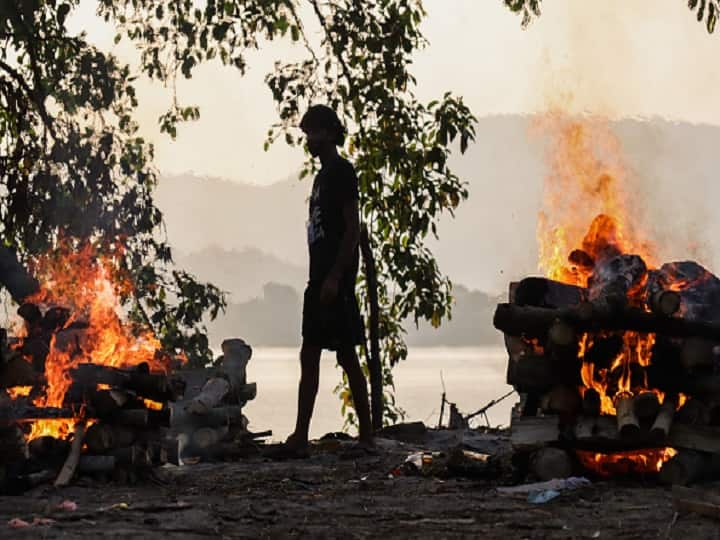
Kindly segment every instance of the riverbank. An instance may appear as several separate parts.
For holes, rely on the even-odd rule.
[[[164,468],[158,471],[153,481],[134,486],[88,482],[57,491],[46,487],[18,497],[0,497],[0,526],[3,538],[274,538],[297,537],[320,538],[442,538],[482,537],[486,539],[529,538],[717,538],[717,522],[690,514],[676,517],[670,490],[650,482],[597,482],[559,495],[545,504],[529,504],[526,493],[502,494],[497,486],[508,482],[507,477],[471,478],[438,473],[427,476],[403,473],[406,457],[418,450],[429,450],[455,444],[453,432],[444,432],[429,445],[379,438],[377,454],[347,459],[336,440],[317,443],[312,456],[304,460],[276,462],[257,457],[236,462]],[[474,448],[495,448],[500,455],[507,444],[505,437],[480,435],[468,441]],[[7,523],[16,518],[32,524],[34,518],[53,520],[23,528],[11,528]],[[75,510],[60,509],[58,505],[67,499],[78,506]]]

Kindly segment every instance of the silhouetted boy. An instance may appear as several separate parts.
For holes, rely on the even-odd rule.
[[[284,449],[289,454],[299,457],[307,454],[309,426],[318,389],[320,356],[322,349],[335,350],[338,363],[347,375],[359,423],[359,436],[361,445],[372,446],[372,433],[366,381],[354,347],[364,342],[364,329],[355,293],[359,256],[358,251],[359,229],[358,182],[352,163],[339,156],[336,146],[344,145],[345,131],[335,112],[325,105],[313,105],[303,117],[299,126],[306,136],[307,147],[311,155],[320,159],[321,168],[314,180],[310,198],[307,231],[309,254],[309,280],[304,296],[302,329],[301,374],[299,389],[297,422],[294,433],[287,439]]]

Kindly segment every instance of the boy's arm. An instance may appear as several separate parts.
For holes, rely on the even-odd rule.
[[[351,264],[359,242],[360,233],[359,216],[359,207],[357,198],[353,198],[345,203],[342,212],[345,226],[345,230],[340,245],[339,252],[331,270],[326,278],[321,290],[320,298],[323,303],[329,303],[333,301],[338,293],[340,281],[345,271]]]

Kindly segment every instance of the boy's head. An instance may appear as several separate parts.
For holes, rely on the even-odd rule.
[[[313,157],[317,157],[326,146],[343,146],[345,137],[345,130],[335,112],[327,106],[318,104],[311,106],[303,116],[300,123],[300,127],[306,136],[308,150]]]

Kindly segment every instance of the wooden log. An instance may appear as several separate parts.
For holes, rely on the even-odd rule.
[[[213,377],[208,380],[203,387],[200,393],[186,405],[187,412],[197,415],[201,415],[208,414],[212,408],[216,407],[230,391],[230,383],[225,379],[217,377]]]
[[[129,426],[144,427],[149,425],[149,415],[150,411],[146,409],[124,409],[117,412],[113,417],[113,422],[122,425]]]
[[[36,371],[32,364],[18,355],[15,355],[3,362],[0,362],[0,388],[9,388],[17,386],[34,386],[40,384],[42,380],[40,372]]]
[[[577,344],[577,336],[573,327],[562,320],[556,320],[551,326],[548,332],[548,339],[555,347],[567,347]]]
[[[556,373],[554,366],[554,362],[551,358],[544,356],[525,356],[518,359],[513,365],[512,373],[509,373],[508,382],[513,385],[518,392],[541,393],[545,393],[557,382]]]
[[[601,398],[599,392],[593,388],[590,388],[585,390],[583,397],[582,407],[582,411],[585,416],[598,416],[601,411]]]
[[[720,428],[705,426],[696,426],[673,423],[666,441],[660,444],[654,443],[650,439],[641,437],[635,441],[624,441],[619,436],[616,417],[610,416],[601,416],[599,417],[579,417],[571,432],[562,434],[567,441],[570,436],[577,447],[599,451],[614,451],[663,446],[669,446],[677,449],[686,448],[720,455]],[[530,448],[560,441],[561,435],[559,420],[555,415],[544,417],[514,418],[511,424],[511,442],[514,448]]]
[[[74,415],[72,410],[68,408],[44,407],[39,407],[23,405],[13,407],[6,407],[0,408],[0,425],[9,425],[16,422],[25,423],[43,419],[72,419]]]
[[[511,335],[544,338],[554,322],[559,319],[571,325],[578,333],[603,330],[610,331],[618,330],[660,334],[677,337],[701,337],[720,342],[720,323],[659,316],[633,307],[627,307],[617,312],[596,304],[587,303],[567,308],[551,308],[498,304],[493,321],[495,328]]]
[[[228,377],[233,392],[238,393],[242,387],[246,384],[246,367],[252,355],[252,348],[241,339],[227,339],[222,342],[221,346],[223,353],[222,368],[224,372]],[[237,397],[238,402],[243,400],[239,397]]]
[[[703,375],[696,377],[687,377],[680,383],[681,391],[686,394],[703,399],[711,399],[720,396],[720,375]]]
[[[117,465],[131,465],[139,467],[147,467],[152,465],[153,461],[153,455],[152,450],[146,446],[135,444],[128,447],[118,448],[113,449],[110,453],[115,459]]]
[[[191,445],[197,449],[203,449],[220,442],[228,435],[228,428],[226,427],[213,428],[207,427],[203,427],[193,432],[191,436]]]
[[[630,291],[642,283],[647,278],[647,266],[639,255],[621,253],[614,256],[606,256],[596,262],[591,280],[589,280],[589,298],[606,304],[612,309],[622,308],[627,304]]]
[[[685,486],[698,481],[710,481],[718,477],[718,473],[720,473],[720,461],[719,456],[692,450],[681,450],[678,454],[663,464],[659,477],[660,481],[667,485],[678,485]]]
[[[651,421],[656,417],[660,409],[660,402],[657,393],[646,391],[637,394],[633,399],[633,406],[636,415],[640,421]]]
[[[25,461],[29,456],[28,446],[26,442],[25,436],[19,425],[11,425],[6,427],[0,428],[0,464],[7,463],[13,463]]]
[[[177,428],[185,426],[206,427],[217,427],[225,425],[233,425],[243,423],[242,406],[233,406],[217,407],[209,410],[207,414],[199,415],[189,414],[181,403],[176,406],[171,408],[171,426]]]
[[[545,397],[543,411],[553,414],[558,414],[562,423],[569,423],[580,413],[582,406],[582,400],[579,391],[576,386],[560,385],[555,385]]]
[[[257,394],[257,383],[249,383],[243,384],[237,387],[236,392],[236,396],[238,403],[243,404],[256,398]]]
[[[658,290],[651,294],[650,293],[647,303],[651,310],[655,313],[664,316],[671,316],[678,312],[681,306],[681,297],[678,292],[669,290]]]
[[[652,440],[658,443],[665,441],[669,433],[675,413],[676,407],[676,403],[675,399],[667,395],[650,429],[650,436]]]
[[[178,397],[176,393],[177,389],[170,379],[165,374],[147,373],[135,370],[125,370],[102,365],[83,363],[70,372],[74,381],[88,388],[95,388],[99,383],[134,391],[140,396],[160,402],[174,400]]]
[[[566,450],[558,448],[550,447],[546,447],[540,449],[533,453],[530,460],[530,467],[539,480],[545,481],[557,478],[565,478],[571,476],[573,469],[573,460]]]
[[[528,277],[517,283],[513,297],[510,302],[520,305],[525,305],[549,307],[563,307],[576,305],[584,301],[587,297],[587,290],[583,288],[544,278],[538,277]]]
[[[85,433],[85,426],[84,422],[80,422],[75,425],[75,428],[70,451],[64,464],[54,483],[54,487],[62,487],[68,485],[75,473],[79,460]]]
[[[95,453],[103,453],[109,450],[115,446],[115,442],[113,426],[106,423],[96,423],[88,427],[85,438],[85,442],[90,452]]]
[[[666,443],[667,445],[677,449],[683,448],[692,450],[696,450],[716,454],[720,454],[720,428],[696,425],[687,425],[674,422],[670,430]]]
[[[132,395],[126,391],[115,389],[109,389],[105,390],[96,390],[92,392],[89,400],[93,411],[99,418],[110,416],[122,408],[132,399]]]
[[[633,397],[628,394],[624,394],[617,397],[616,403],[617,421],[618,430],[622,439],[630,441],[638,440],[640,432],[640,427],[639,420],[635,412],[633,404]]]
[[[710,409],[704,402],[699,399],[693,397],[688,399],[676,413],[676,419],[678,423],[694,425],[708,425],[710,421]]]
[[[50,436],[43,436],[31,440],[28,444],[28,450],[31,457],[40,461],[49,461],[54,460],[62,456],[66,456],[70,449],[70,442]]]
[[[720,519],[720,497],[711,491],[705,490],[692,489],[677,485],[673,485],[672,491],[673,499],[673,505],[675,512],[679,514],[694,513],[703,516],[715,519]]]
[[[513,419],[511,425],[511,443],[514,448],[518,448],[540,446],[550,442],[554,442],[560,439],[560,424],[558,416],[544,416],[542,417],[522,417]]]
[[[113,471],[116,465],[116,458],[112,455],[91,455],[85,454],[80,456],[78,464],[78,471],[82,473],[108,473]]]
[[[170,427],[171,419],[171,412],[169,408],[164,408],[160,410],[148,410],[148,425],[158,427]]]
[[[593,417],[582,417],[578,418],[572,430],[572,437],[576,442],[583,443],[584,447],[587,447],[599,450],[606,449],[610,450],[623,449],[639,444],[642,441],[635,441],[632,446],[626,441],[622,441],[619,434],[616,417],[608,416],[597,416]]]
[[[685,340],[682,346],[680,356],[681,363],[684,369],[689,372],[703,371],[703,370],[711,372],[715,362],[714,348],[716,343],[712,341],[696,337],[692,337]]]

